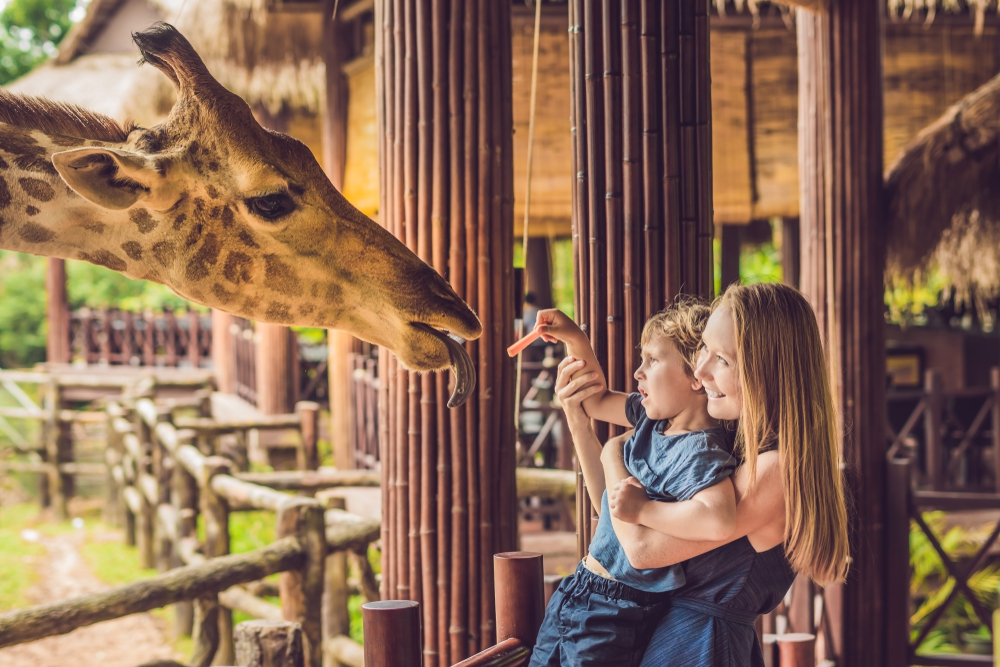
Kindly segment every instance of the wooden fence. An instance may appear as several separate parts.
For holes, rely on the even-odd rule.
[[[71,313],[70,331],[72,356],[89,364],[98,364],[171,367],[183,365],[197,369],[211,360],[211,317],[192,310],[181,316],[175,315],[172,311],[136,313],[108,308],[98,311],[85,308]]]

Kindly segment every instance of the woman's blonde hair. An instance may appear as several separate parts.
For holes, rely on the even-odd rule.
[[[644,325],[640,339],[640,346],[646,346],[654,336],[661,336],[672,342],[685,362],[685,369],[689,377],[693,377],[701,344],[703,331],[711,313],[709,306],[702,301],[693,297],[678,297],[674,304],[650,317]]]
[[[741,452],[753,486],[759,452],[777,444],[784,495],[786,521],[784,535],[785,554],[794,570],[823,585],[844,580],[848,569],[849,553],[847,509],[840,460],[838,423],[821,337],[813,310],[800,292],[783,284],[764,283],[731,287],[716,301],[716,307],[726,307],[732,315],[736,334],[737,369],[743,396],[735,447]]]

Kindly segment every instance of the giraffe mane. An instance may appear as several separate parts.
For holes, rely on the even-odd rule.
[[[107,116],[86,109],[77,105],[52,101],[44,98],[17,94],[0,89],[0,122],[26,129],[39,130],[46,133],[109,142],[124,142],[136,124],[130,120],[123,124]]]

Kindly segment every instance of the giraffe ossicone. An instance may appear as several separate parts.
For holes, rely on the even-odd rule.
[[[0,91],[0,248],[91,262],[133,277],[163,283],[191,301],[258,321],[339,329],[392,350],[405,367],[418,372],[454,368],[456,379],[450,406],[461,404],[472,393],[476,374],[466,351],[445,332],[472,340],[483,333],[479,319],[444,279],[386,230],[353,207],[332,185],[308,148],[296,139],[260,127],[246,102],[217,83],[187,40],[169,24],[160,23],[132,36],[145,61],[160,69],[174,84],[178,100],[164,123],[151,129],[125,125],[81,108]]]

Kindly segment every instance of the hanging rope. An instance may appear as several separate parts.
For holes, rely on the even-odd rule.
[[[525,187],[525,198],[522,237],[522,265],[527,268],[529,229],[529,218],[531,194],[531,185],[533,161],[533,147],[536,111],[536,100],[540,37],[540,25],[542,0],[535,0],[535,15],[529,113],[529,126],[528,130]],[[517,354],[516,364],[515,385],[516,397],[514,413],[515,433],[519,430],[520,402],[520,393],[522,373],[522,364],[523,350]],[[523,315],[518,321],[518,340],[524,335],[524,322]],[[518,296],[523,299],[524,294]]]

